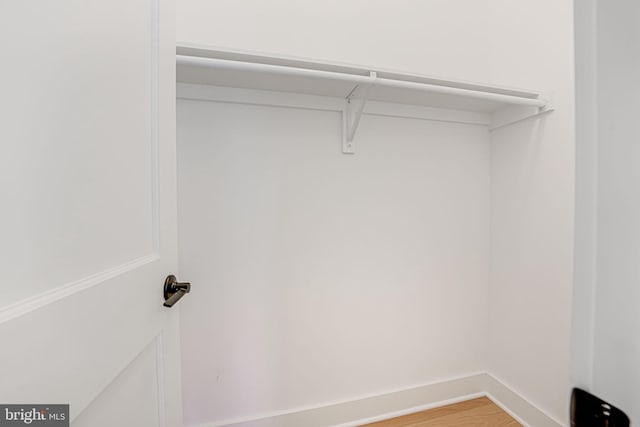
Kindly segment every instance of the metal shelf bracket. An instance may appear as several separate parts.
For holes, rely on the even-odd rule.
[[[345,107],[342,112],[343,114],[343,126],[342,151],[346,154],[355,154],[355,146],[354,137],[356,132],[368,98],[371,89],[375,84],[377,77],[376,72],[370,72],[370,80],[366,83],[356,85],[346,99],[345,103]]]

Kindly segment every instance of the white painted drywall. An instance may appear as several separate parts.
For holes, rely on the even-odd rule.
[[[515,2],[511,0],[489,0],[490,75],[493,81],[508,85],[537,88],[552,92],[555,111],[541,120],[525,122],[492,133],[491,268],[489,308],[490,318],[488,350],[489,372],[560,422],[568,422],[570,331],[572,296],[574,197],[574,139],[573,14],[571,1],[546,0],[533,2]]]
[[[640,42],[640,30],[638,23],[640,3],[629,0],[612,2],[597,2],[597,96],[598,130],[597,273],[593,375],[593,393],[626,411],[635,425],[640,419],[640,312],[640,199],[637,192],[640,187],[640,151],[638,121],[640,114],[640,54],[637,47]]]
[[[557,110],[540,122],[529,122],[493,133],[491,150],[492,176],[492,284],[488,306],[491,335],[477,345],[490,347],[490,359],[481,366],[558,420],[565,421],[568,408],[572,272],[574,179],[573,30],[572,2],[565,0],[518,2],[503,0],[406,1],[279,1],[265,3],[257,0],[214,2],[195,0],[178,4],[178,40],[182,42],[376,66],[438,76],[552,91]],[[342,390],[342,396],[381,392],[389,384],[406,383],[403,376],[392,379],[398,362],[377,366],[389,376],[374,383],[380,373],[367,369],[373,377]],[[211,396],[219,381],[216,373],[203,370],[185,374],[185,384],[193,380],[193,392]],[[266,411],[286,408],[298,403],[279,399],[279,392],[267,399],[248,397],[250,404],[259,401]],[[296,398],[321,405],[323,395],[341,398],[322,386],[317,392],[311,385]],[[424,372],[414,378],[421,380],[450,372],[450,365],[435,366],[423,357]],[[279,375],[279,370],[262,364],[253,371],[257,376]],[[305,130],[306,137],[321,138],[319,126]],[[385,124],[384,132],[404,132],[404,126]],[[193,420],[208,413],[204,407],[192,407]],[[253,409],[244,406],[227,412],[250,414]],[[441,322],[442,331],[454,332],[457,326]],[[422,345],[433,346],[432,336],[424,334]],[[276,333],[276,326],[264,325],[267,334]],[[236,124],[241,128],[251,122],[238,119]],[[208,343],[199,347],[209,357]],[[295,132],[283,123],[281,132]],[[239,366],[251,366],[251,360],[238,362]],[[436,266],[423,277],[440,270]],[[350,292],[346,286],[337,296]],[[411,350],[404,350],[403,355],[410,358]],[[320,200],[330,195],[318,193]],[[222,321],[212,313],[211,320]],[[409,311],[413,301],[406,301]],[[182,232],[183,245],[187,238]]]
[[[322,0],[218,0],[214,2],[207,0],[177,1],[177,41],[306,58],[373,66],[443,77],[482,81],[487,80],[488,45],[486,28],[487,0]]]
[[[483,370],[486,324],[489,230],[489,142],[486,127],[368,116],[362,119],[358,133],[358,154],[342,155],[340,113],[180,100],[178,106],[180,272],[194,283],[193,297],[182,302],[183,377],[186,424],[248,416],[382,393]]]

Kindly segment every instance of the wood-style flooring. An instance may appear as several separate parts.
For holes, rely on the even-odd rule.
[[[521,425],[486,397],[475,399],[399,417],[366,425],[366,427],[462,427],[517,427]]]

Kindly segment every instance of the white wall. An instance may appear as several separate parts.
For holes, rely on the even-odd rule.
[[[178,3],[178,41],[367,65],[439,76],[553,91],[556,111],[539,122],[528,122],[493,133],[491,149],[491,285],[487,309],[492,332],[477,345],[488,346],[489,358],[482,366],[559,421],[567,420],[569,385],[568,378],[572,274],[574,169],[573,92],[573,22],[571,1],[514,2],[505,0],[355,1],[304,2],[282,0],[268,3],[252,0],[215,3],[202,0]],[[392,370],[385,379],[371,368],[366,381],[355,381],[354,389],[342,389],[343,396],[365,393],[375,393],[395,384],[411,382],[390,363],[383,368]],[[439,367],[426,363],[422,357],[422,373],[416,365],[412,380],[421,381],[450,372],[451,365],[446,363]],[[321,403],[320,397],[333,395],[329,387],[296,398]],[[286,399],[270,402],[269,409],[278,409],[298,403]],[[443,267],[436,264],[420,272],[426,279]],[[353,298],[346,287],[333,299]],[[414,310],[413,300],[396,302],[407,305],[409,314]],[[424,334],[422,345],[431,346],[430,335]],[[426,215],[420,221],[422,228],[431,226]],[[452,333],[459,326],[439,323]],[[399,123],[390,125],[388,132],[404,128]],[[413,163],[409,155],[402,155],[402,162]],[[205,409],[193,407],[194,413],[205,414]],[[218,380],[200,382],[208,388]],[[322,200],[330,195],[320,192],[315,196]],[[469,264],[469,273],[476,274],[478,269]],[[408,207],[399,204],[396,215]],[[420,132],[431,132],[431,126],[425,126]],[[265,368],[260,375],[276,372]],[[380,284],[390,277],[379,276]]]
[[[177,1],[177,41],[190,43],[347,63],[414,72],[435,76],[481,81],[487,80],[488,45],[486,28],[487,0],[307,0],[219,0],[214,2],[207,0]]]
[[[637,124],[640,113],[640,56],[637,47],[640,42],[640,29],[637,24],[640,13],[640,3],[629,0],[612,2],[597,2],[597,97],[598,129],[597,274],[592,392],[624,410],[636,423],[640,418],[640,338],[640,287],[638,283],[640,276],[640,200],[637,196],[640,185],[640,169],[637,162],[640,157],[639,132]]]
[[[574,94],[573,69],[573,14],[571,1],[548,0],[532,2],[505,0],[491,0],[489,18],[491,79],[507,85],[537,88],[552,92],[555,111],[541,120],[525,122],[492,133],[492,179],[491,200],[492,218],[489,349],[489,372],[559,421],[566,422],[568,417],[570,332],[573,248],[574,178]]]
[[[354,156],[341,154],[341,116],[337,113],[180,100],[178,108],[180,239],[180,273],[197,284],[193,297],[183,305],[183,376],[186,423],[227,419],[356,398],[480,371],[484,365],[489,232],[489,158],[488,131],[483,127],[403,119],[364,117],[358,132],[358,153]]]

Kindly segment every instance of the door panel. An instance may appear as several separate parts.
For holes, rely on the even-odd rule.
[[[159,396],[156,375],[158,366],[156,362],[158,354],[157,347],[158,340],[154,339],[136,358],[102,393],[95,403],[89,406],[74,422],[74,427],[111,427],[121,425],[123,419],[129,424],[141,427],[149,427],[158,426],[159,420],[158,402]]]
[[[62,2],[10,0],[0,2],[0,46],[3,52],[3,68],[0,137],[0,195],[3,201],[0,255],[4,285],[0,299],[0,340],[4,345],[0,357],[0,403],[69,403],[73,425],[109,425],[107,413],[127,401],[128,394],[156,383],[153,399],[141,398],[137,420],[118,419],[117,425],[181,425],[177,308],[163,308],[162,288],[165,276],[176,271],[175,141],[175,45],[173,0],[128,1],[73,0]]]
[[[153,252],[153,246],[152,153],[157,142],[152,130],[152,87],[157,79],[151,71],[154,43],[153,5],[151,1],[135,2],[66,1],[60,2],[7,1],[0,6],[3,47],[3,90],[4,104],[2,133],[3,147],[3,174],[9,184],[5,190],[11,202],[4,211],[3,234],[12,244],[3,258],[12,261],[4,271],[6,280],[22,284],[5,289],[2,301],[4,305],[120,265]]]
[[[172,312],[161,308],[162,300],[159,290],[163,279],[159,261],[155,261],[107,281],[0,324],[0,336],[4,343],[9,343],[0,354],[0,369],[3,379],[0,394],[1,402],[20,403],[29,402],[70,403],[72,420],[102,392],[146,346],[157,335],[162,333],[164,323],[171,321]]]

